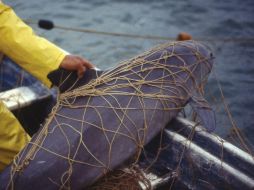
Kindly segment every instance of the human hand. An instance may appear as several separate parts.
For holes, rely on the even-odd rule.
[[[84,74],[87,69],[94,68],[94,66],[87,60],[79,56],[73,55],[66,55],[62,62],[60,63],[60,67],[67,70],[73,71],[77,71],[77,74],[80,79]]]

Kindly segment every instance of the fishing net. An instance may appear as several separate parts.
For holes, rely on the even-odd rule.
[[[8,187],[14,188],[17,180],[30,173],[40,160],[50,160],[52,169],[44,174],[46,179],[40,178],[34,179],[33,183],[50,183],[61,189],[75,188],[77,177],[84,180],[83,184],[87,185],[128,161],[129,172],[117,173],[112,179],[104,178],[103,185],[98,185],[100,189],[108,183],[115,183],[115,179],[122,178],[132,182],[138,179],[143,179],[145,185],[148,181],[138,172],[133,172],[133,166],[138,162],[146,144],[156,135],[161,132],[168,122],[180,112],[193,94],[202,92],[203,86],[211,69],[211,62],[212,58],[209,51],[202,45],[192,41],[187,42],[176,42],[163,44],[132,59],[123,62],[114,68],[105,72],[85,85],[81,85],[75,89],[71,89],[59,95],[56,104],[41,130],[36,134],[24,149],[15,159],[11,166]],[[205,102],[202,106],[209,109]],[[51,167],[43,164],[41,170],[45,167]],[[132,188],[135,183],[130,183]],[[81,170],[85,173],[80,175]],[[78,79],[73,85],[79,82]],[[56,167],[57,171],[52,168]]]
[[[185,107],[194,91],[204,95],[204,86],[211,68],[212,57],[206,47],[196,42],[172,42],[161,45],[134,58],[123,62],[113,68],[98,75],[85,85],[79,80],[73,81],[66,91],[59,95],[57,102],[45,123],[27,146],[15,159],[8,172],[8,189],[16,189],[18,179],[33,172],[36,167],[36,163],[49,159],[52,165],[60,163],[61,167],[57,166],[54,172],[53,166],[50,172],[37,175],[46,176],[46,180],[39,178],[33,183],[48,183],[59,189],[75,189],[74,183],[85,173],[96,173],[96,175],[85,174],[86,185],[95,184],[85,188],[94,190],[123,189],[153,189],[152,176],[146,175],[150,172],[167,179],[166,184],[167,189],[189,189],[178,184],[178,178],[187,173],[192,177],[190,185],[194,187],[201,183],[203,188],[210,188],[214,185],[209,181],[194,176],[200,176],[203,171],[196,167],[197,160],[193,158],[190,147],[192,142],[196,139],[202,139],[206,129],[197,126],[202,122],[190,106]],[[178,149],[171,152],[165,152],[169,146],[173,146],[173,142],[165,141],[165,134],[163,130],[169,121],[179,114],[197,123],[193,124],[189,123],[190,128],[173,128],[181,125],[175,121],[167,126],[186,136],[183,143]],[[214,136],[220,143],[218,155],[221,161],[221,170],[216,171],[224,176],[222,162],[227,159],[223,140],[214,134]],[[251,151],[240,131],[233,125],[235,137],[232,139],[239,139],[240,144],[251,154]],[[60,87],[65,85],[71,77],[71,74],[61,79]],[[159,157],[171,157],[174,162],[171,166]],[[225,107],[228,112],[230,120],[234,122],[226,103]],[[204,101],[201,106],[210,109]],[[204,170],[212,172],[211,165]],[[188,167],[184,168],[186,161]],[[150,141],[156,136],[155,140]],[[221,97],[223,93],[221,89]]]
[[[144,188],[146,189],[150,189],[151,187],[150,182],[139,169],[140,168],[135,168],[134,166],[125,170],[117,170],[113,172],[108,174],[97,182],[92,186],[88,189],[94,190],[98,190],[102,189],[107,190],[120,190],[118,189],[125,190],[140,190]]]

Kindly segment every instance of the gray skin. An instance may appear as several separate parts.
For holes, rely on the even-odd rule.
[[[12,188],[17,189],[48,189],[83,189],[92,184],[107,172],[116,168],[127,161],[165,127],[181,110],[189,102],[193,108],[197,113],[204,126],[210,131],[214,129],[215,125],[214,113],[204,99],[198,89],[198,86],[206,79],[211,70],[213,62],[213,58],[211,53],[205,46],[192,41],[186,41],[184,42],[178,42],[173,46],[169,44],[164,45],[161,49],[155,52],[150,51],[134,58],[117,67],[102,74],[102,76],[113,75],[109,82],[95,86],[98,91],[106,88],[111,87],[115,84],[123,84],[143,79],[150,82],[146,84],[126,87],[115,87],[107,92],[110,93],[117,91],[139,94],[152,94],[152,97],[115,94],[114,97],[107,94],[91,96],[85,94],[74,99],[68,98],[72,105],[89,105],[84,112],[84,108],[71,108],[68,106],[58,106],[55,118],[49,121],[47,136],[43,136],[44,141],[40,144],[44,149],[37,148],[35,153],[32,158],[28,159],[21,171],[15,172],[12,179],[13,183],[10,186],[12,164],[0,175],[0,189]],[[28,144],[14,161],[19,164],[24,163],[25,157],[40,134],[47,127],[46,123],[39,132],[33,136],[31,143]],[[136,66],[130,70],[124,70],[123,67],[135,61]],[[158,94],[173,97],[160,100],[154,98]],[[148,63],[144,65],[138,64],[140,59],[145,59]],[[173,53],[179,56],[173,56],[166,60],[164,57]],[[154,81],[164,77],[163,83],[159,84]],[[120,109],[113,109],[109,106],[116,108],[135,108],[130,110]],[[165,67],[152,68],[157,64],[161,64]],[[178,73],[174,75],[167,75],[172,72]],[[64,157],[68,157],[73,160],[69,161]],[[85,143],[80,145],[81,140]],[[80,120],[86,121],[83,124]],[[155,61],[161,58],[159,62]],[[56,155],[62,155],[62,158]],[[190,70],[192,74],[190,78]],[[75,120],[67,118],[75,118]],[[117,74],[111,75],[116,72]]]

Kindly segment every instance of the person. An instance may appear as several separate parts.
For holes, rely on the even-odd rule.
[[[69,55],[52,43],[45,39],[34,34],[32,29],[23,22],[15,13],[12,8],[6,5],[0,0],[0,52],[12,59],[16,63],[29,72],[43,83],[50,88],[51,84],[47,77],[48,73],[60,67],[69,70],[77,71],[78,76],[81,77],[88,68],[92,68],[93,66],[88,60],[74,55]],[[30,137],[24,130],[19,122],[11,112],[10,112],[0,100],[0,172],[12,161],[15,156],[27,143],[30,139]]]

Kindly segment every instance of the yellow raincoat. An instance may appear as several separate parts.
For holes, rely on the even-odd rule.
[[[37,36],[33,33],[32,29],[21,21],[10,7],[3,4],[0,0],[0,51],[12,59],[22,67],[44,83],[45,85],[50,86],[50,83],[46,76],[51,71],[57,69],[64,58],[66,54],[59,48],[43,38]],[[0,100],[0,172],[12,161],[14,157],[25,145],[30,139],[27,133],[23,129],[15,117],[4,105]]]

